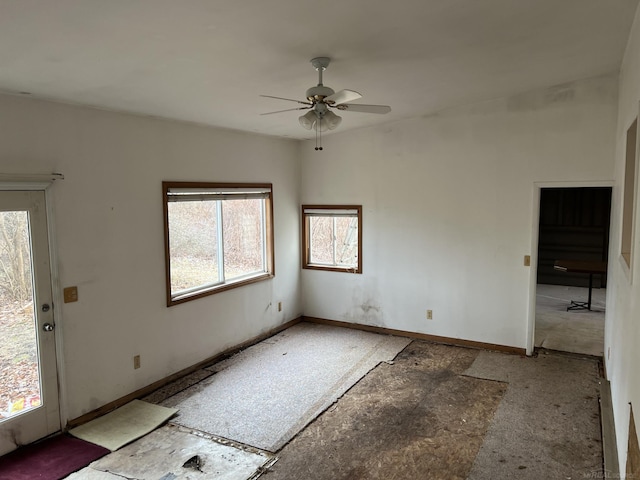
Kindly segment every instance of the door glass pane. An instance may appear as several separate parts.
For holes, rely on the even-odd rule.
[[[33,305],[33,284],[31,254],[31,244],[28,213],[24,211],[0,212],[0,421],[14,416],[34,408],[40,405],[41,389],[40,385],[36,331],[36,321]]]

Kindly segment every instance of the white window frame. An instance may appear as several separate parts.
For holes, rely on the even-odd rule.
[[[268,183],[261,184],[255,183],[214,183],[192,182],[163,182],[163,201],[165,241],[165,262],[167,306],[171,306],[245,285],[275,277],[273,229],[272,185]],[[172,293],[171,279],[170,226],[168,207],[170,202],[193,201],[201,201],[208,200],[216,201],[216,213],[217,217],[218,241],[217,255],[218,259],[218,280],[202,285],[195,286]],[[222,212],[222,201],[235,199],[262,199],[262,248],[263,270],[227,280],[225,276],[224,267],[224,248]]]

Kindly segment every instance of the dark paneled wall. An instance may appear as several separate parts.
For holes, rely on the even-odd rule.
[[[611,187],[586,187],[584,188],[546,188],[541,190],[537,283],[577,286],[588,286],[588,275],[559,272],[552,268],[556,259],[607,261],[611,202]],[[594,287],[606,286],[606,279],[596,275],[594,279]]]

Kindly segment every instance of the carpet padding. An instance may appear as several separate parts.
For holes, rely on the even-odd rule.
[[[541,354],[533,358],[482,351],[465,374],[470,376],[509,383],[507,391],[497,411],[469,475],[468,480],[491,480],[499,478],[517,478],[523,480],[554,479],[603,478],[599,406],[599,363],[593,359],[557,354]]]
[[[69,433],[78,438],[97,444],[114,451],[152,431],[164,423],[175,414],[177,410],[156,405],[138,400],[135,400],[119,408],[90,422],[70,430]]]

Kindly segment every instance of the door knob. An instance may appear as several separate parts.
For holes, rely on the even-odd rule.
[[[47,332],[49,332],[53,331],[55,327],[53,324],[49,323],[45,323],[43,326],[43,330]]]
[[[43,304],[41,308],[43,312],[48,312],[50,309],[50,305],[46,303],[44,304]]]

